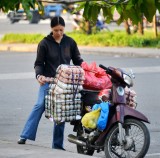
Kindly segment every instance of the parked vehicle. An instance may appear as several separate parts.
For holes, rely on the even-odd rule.
[[[37,10],[39,9],[31,10],[30,11],[32,14],[32,18],[30,20],[28,19],[26,14],[22,8],[17,11],[10,11],[8,14],[8,18],[9,18],[11,23],[13,23],[17,22],[21,20],[29,20],[30,23],[38,23],[41,19],[45,20],[46,19],[50,19],[55,16],[60,16],[63,10],[63,6],[60,4],[48,4],[50,5],[45,5],[44,8],[44,13],[43,13],[39,11]]]
[[[96,128],[94,129],[90,129],[83,126],[81,120],[72,121],[70,124],[74,126],[73,131],[77,133],[77,135],[69,134],[68,137],[69,142],[73,143],[77,145],[77,152],[81,154],[92,155],[96,150],[97,152],[104,151],[105,153],[105,158],[130,158],[132,157],[137,158],[141,158],[145,157],[149,147],[150,143],[150,134],[145,124],[150,122],[145,115],[138,111],[134,108],[128,106],[126,102],[125,89],[127,87],[129,88],[133,86],[133,74],[129,74],[118,68],[108,67],[108,68],[102,65],[99,66],[106,71],[107,74],[111,75],[112,86],[109,100],[111,104],[109,111],[108,122],[106,127],[102,132]],[[82,119],[87,112],[88,114],[88,105],[92,106],[101,100],[95,100],[100,92],[96,91],[82,90],[82,100],[83,102],[81,112]]]

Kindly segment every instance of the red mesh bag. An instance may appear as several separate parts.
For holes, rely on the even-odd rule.
[[[85,78],[83,87],[86,89],[97,90],[107,89],[111,88],[112,84],[110,78],[111,77],[107,74],[106,74],[105,70],[104,70],[101,68],[97,66],[95,62],[91,63],[90,65],[85,62],[84,61],[81,65],[81,66],[83,69],[85,73]]]

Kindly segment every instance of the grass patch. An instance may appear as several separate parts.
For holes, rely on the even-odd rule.
[[[44,35],[40,34],[17,34],[11,33],[9,34],[5,34],[3,38],[1,40],[2,43],[20,43],[31,44],[35,44],[39,43],[42,39],[43,37],[44,39]]]
[[[104,31],[103,32],[99,32],[95,34],[87,35],[81,32],[67,32],[66,34],[71,37],[76,41],[78,45],[85,46],[97,46],[101,47],[106,46],[110,46],[127,47],[125,46],[134,47],[145,47],[160,48],[160,36],[156,38],[154,36],[153,32],[146,31],[144,35],[140,35],[137,33],[138,34],[127,35],[125,31],[116,31],[112,32]],[[44,37],[46,35],[38,34],[16,34],[10,33],[12,34],[7,34],[1,39],[1,43],[19,43],[32,44],[36,44],[40,42]]]

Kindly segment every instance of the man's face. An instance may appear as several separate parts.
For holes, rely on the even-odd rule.
[[[52,28],[51,28],[53,33],[53,37],[56,39],[62,38],[64,33],[64,26],[60,25],[58,25],[56,26]]]

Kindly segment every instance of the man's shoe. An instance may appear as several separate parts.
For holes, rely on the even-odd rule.
[[[26,139],[22,138],[20,138],[17,143],[20,144],[25,144],[26,143]]]

